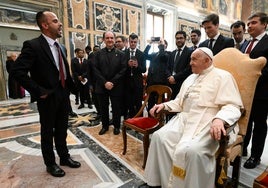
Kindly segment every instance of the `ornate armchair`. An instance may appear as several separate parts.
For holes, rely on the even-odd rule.
[[[266,60],[264,57],[262,57],[255,59],[250,59],[248,55],[242,53],[238,50],[234,48],[228,48],[223,50],[214,57],[214,66],[228,71],[232,74],[236,81],[243,101],[244,109],[241,117],[238,122],[240,131],[236,140],[233,144],[229,145],[229,136],[223,137],[220,141],[220,147],[217,153],[216,158],[217,162],[216,171],[216,179],[215,181],[216,187],[237,187],[239,182],[239,178],[240,170],[243,141],[246,132],[253,99],[256,86],[258,79],[261,74],[261,69],[265,66]],[[233,166],[231,179],[227,179],[227,169],[229,165]],[[233,127],[227,128],[227,132],[232,132]]]
[[[146,163],[148,154],[149,142],[149,135],[164,125],[164,114],[162,113],[158,113],[156,117],[157,118],[149,117],[141,117],[142,114],[145,108],[147,108],[149,98],[152,93],[157,93],[157,104],[170,100],[172,91],[170,87],[163,85],[152,85],[147,88],[145,92],[146,93],[146,97],[144,101],[142,106],[137,114],[132,118],[131,118],[124,120],[122,128],[123,142],[124,147],[123,148],[123,155],[125,155],[127,151],[127,140],[126,129],[127,127],[136,131],[143,134],[143,138],[144,158],[142,168],[145,168]]]

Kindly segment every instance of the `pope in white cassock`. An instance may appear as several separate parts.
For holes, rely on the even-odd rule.
[[[222,134],[227,135],[224,126],[232,125],[242,116],[240,111],[243,106],[239,91],[235,81],[230,73],[221,69],[214,67],[212,63],[213,54],[210,49],[203,47],[194,51],[191,56],[191,66],[193,74],[188,77],[184,82],[178,95],[174,100],[154,106],[149,112],[153,115],[163,109],[173,112],[179,112],[176,116],[171,119],[167,124],[153,134],[150,145],[148,158],[145,170],[145,176],[147,184],[145,187],[154,186],[177,188],[213,188],[214,186],[216,165],[215,154],[219,146],[219,141]],[[234,140],[238,132],[238,127],[236,124],[235,132],[232,136]]]

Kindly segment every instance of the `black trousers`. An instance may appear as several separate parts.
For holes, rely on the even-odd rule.
[[[82,83],[79,83],[79,89],[80,99],[80,103],[81,105],[84,104],[85,101],[87,101],[87,104],[90,105],[92,104],[92,100],[89,92],[89,86],[87,84],[83,85]]]
[[[136,114],[140,109],[142,105],[143,95],[143,88],[136,87],[134,88],[128,88],[126,94],[124,98],[126,106],[126,112],[128,112],[128,116],[131,117],[135,116]]]
[[[249,143],[251,137],[252,135],[252,139],[251,156],[260,159],[264,149],[264,146],[267,133],[267,125],[268,105],[268,100],[254,99],[253,102],[249,121],[247,129],[247,132],[244,141],[244,149],[246,149]],[[253,130],[253,135],[252,133]]]
[[[101,118],[102,123],[102,127],[108,129],[109,125],[109,100],[111,101],[112,113],[112,117],[115,129],[116,128],[120,128],[121,118],[121,98],[123,97],[119,96],[111,96],[108,91],[107,93],[103,94],[97,94],[97,96],[100,108]]]
[[[55,155],[53,149],[53,139],[55,144],[56,150],[60,158],[64,159],[70,156],[68,151],[66,139],[67,137],[68,120],[69,106],[69,92],[65,89],[59,86],[56,90],[45,99],[40,99],[37,101],[37,105],[40,117],[41,131],[41,148],[44,161],[45,165],[48,166],[55,164]]]

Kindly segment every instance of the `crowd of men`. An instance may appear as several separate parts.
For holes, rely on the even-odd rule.
[[[85,75],[89,73],[88,82],[90,87],[86,89],[98,95],[99,100],[93,100],[102,119],[102,127],[100,134],[104,134],[109,128],[109,124],[115,125],[114,133],[119,135],[120,129],[120,116],[124,116],[125,119],[134,116],[138,111],[142,104],[144,88],[149,86],[158,84],[167,85],[172,88],[172,99],[175,99],[180,90],[180,88],[185,79],[192,73],[190,64],[192,52],[199,47],[208,47],[215,55],[225,48],[234,47],[245,53],[249,53],[251,57],[255,58],[266,54],[262,53],[253,56],[250,52],[245,51],[249,43],[245,38],[246,27],[244,21],[237,21],[229,27],[234,38],[229,38],[222,35],[219,31],[219,16],[215,14],[210,14],[203,20],[202,25],[208,38],[204,41],[200,41],[201,37],[201,31],[197,29],[192,30],[189,34],[193,45],[189,47],[186,45],[187,35],[186,31],[177,31],[175,37],[176,49],[171,52],[166,50],[168,45],[167,41],[161,38],[157,41],[149,41],[149,43],[143,51],[137,48],[139,40],[137,35],[133,33],[127,38],[124,36],[117,36],[111,31],[105,32],[103,36],[104,48],[97,52],[93,52],[93,57],[88,55],[88,59],[91,65],[86,69],[91,69],[90,71],[84,70]],[[260,24],[264,28],[256,29],[250,29],[256,26],[249,22],[248,27],[249,33],[252,38],[265,34],[265,20],[262,22],[262,15],[256,15],[261,19]],[[245,164],[246,168],[255,168],[259,163],[263,147],[258,152],[254,152]],[[89,99],[88,106],[91,107],[91,101],[89,97],[83,97],[83,88],[86,85],[81,84],[81,80],[79,80],[79,88],[81,105],[78,108],[84,107],[83,102],[85,98]],[[112,121],[108,122],[109,117],[108,112],[109,100],[103,100],[109,95],[112,105],[112,109],[113,117]],[[249,126],[249,130],[246,138],[246,142],[243,155],[247,155],[247,146],[250,138],[252,126]],[[120,59],[121,67],[114,71],[115,65],[111,66],[115,62],[114,58],[118,59],[123,52],[124,56]],[[149,53],[152,43],[158,43],[158,52]],[[155,103],[153,95],[149,100],[148,111],[152,108]],[[77,70],[72,66],[73,75],[75,80],[84,74],[81,72],[77,78]],[[264,133],[265,126],[263,116],[261,126]],[[150,61],[149,67],[146,71],[146,60]],[[111,88],[105,86],[105,82],[110,82]],[[98,89],[89,89],[93,83]],[[146,86],[144,85],[143,78],[146,73]],[[264,135],[261,142],[264,143],[266,137]],[[100,68],[99,63],[105,66]],[[101,103],[101,108],[96,103]],[[261,121],[259,116],[256,121]],[[259,39],[265,40],[265,36]],[[258,129],[258,126],[254,126],[254,129]],[[103,58],[101,63],[99,57]],[[260,51],[256,47],[255,51]],[[254,117],[250,117],[252,122]],[[259,153],[255,157],[254,153]],[[126,66],[122,65],[124,61]],[[108,34],[112,36],[107,37]],[[262,77],[266,76],[265,73]]]

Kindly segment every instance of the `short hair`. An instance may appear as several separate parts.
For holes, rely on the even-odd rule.
[[[73,51],[76,53],[78,53],[80,51],[84,51],[80,48],[77,48]]]
[[[211,22],[212,22],[213,25],[215,25],[219,24],[219,16],[218,15],[213,13],[214,14],[210,14],[206,16],[202,22],[202,26],[204,23]]]
[[[242,26],[244,31],[245,29],[245,23],[242,21],[238,21],[234,22],[232,25],[231,23],[230,29],[235,28],[240,28],[238,27]]]
[[[114,38],[116,38],[116,34],[112,31],[105,31],[103,34],[103,39],[105,39],[105,36],[107,32],[112,32],[114,36]]]
[[[166,46],[168,46],[168,42],[164,39],[164,42]]]
[[[100,48],[100,46],[99,45],[95,45],[94,44],[93,49],[96,48]]]
[[[137,38],[138,40],[138,35],[134,33],[132,33],[128,36],[130,37],[128,38],[135,39]]]
[[[41,29],[42,27],[42,22],[46,21],[45,20],[45,17],[44,12],[46,11],[39,11],[38,13],[37,11],[36,18],[36,22],[39,28]]]
[[[191,35],[192,33],[196,33],[200,38],[201,34],[201,31],[199,29],[195,29],[191,31]]]
[[[187,35],[185,31],[179,30],[181,31],[177,31],[175,35],[176,38],[176,35],[181,34],[183,35],[186,40],[186,37]]]
[[[87,45],[85,48],[85,50],[87,50],[91,51],[92,49],[90,45]]]
[[[118,36],[116,36],[116,39],[119,38],[123,41],[121,42],[125,42],[126,41],[126,37],[125,37],[122,35]]]
[[[256,13],[255,13],[248,18],[248,20],[249,20],[255,17],[259,17],[261,24],[267,24],[268,22],[268,18],[266,13],[262,12],[258,12]]]

